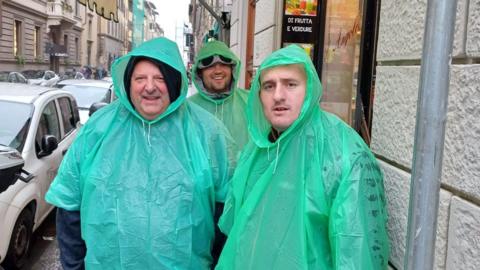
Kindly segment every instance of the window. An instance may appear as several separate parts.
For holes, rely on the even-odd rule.
[[[22,22],[17,20],[15,20],[14,23],[14,27],[13,32],[14,36],[13,40],[14,44],[13,48],[14,52],[14,56],[18,56],[22,54],[21,39],[22,35],[21,34]]]
[[[41,44],[41,35],[40,28],[39,26],[35,26],[34,33],[33,42],[34,40],[33,51],[34,49],[33,54],[34,58],[39,58],[41,50],[40,46]]]
[[[80,13],[79,8],[80,10],[79,2],[75,0],[75,16],[76,16],[78,17]]]
[[[80,49],[79,44],[79,39],[77,36],[75,39],[75,59],[77,63],[79,60],[79,53]]]
[[[68,35],[64,35],[64,39],[63,43],[65,47],[65,51],[68,56],[69,54],[68,39]]]
[[[36,134],[35,145],[37,155],[40,151],[40,149],[42,138],[46,135],[52,135],[59,139],[60,139],[60,134],[59,121],[56,108],[54,101],[50,101],[44,109],[41,115]]]
[[[89,20],[88,29],[88,39],[91,40],[92,38],[92,20]]]
[[[93,42],[92,41],[87,41],[87,65],[89,65],[90,67],[91,63],[92,47],[92,45]]]
[[[75,118],[73,112],[72,105],[69,98],[65,97],[63,97],[59,99],[60,110],[62,113],[62,120],[64,128],[64,135],[68,134],[69,132],[75,128]]]

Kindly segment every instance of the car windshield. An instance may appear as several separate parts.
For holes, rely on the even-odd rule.
[[[7,115],[10,117],[3,117],[0,123],[0,144],[8,146],[16,149],[21,152],[23,149],[28,132],[33,111],[33,106],[29,104],[20,103],[7,101],[0,101],[0,115]]]
[[[62,88],[62,90],[70,91],[77,101],[78,107],[84,109],[88,109],[93,103],[97,102],[101,102],[110,103],[110,92],[108,88],[97,87],[84,85],[67,85]]]

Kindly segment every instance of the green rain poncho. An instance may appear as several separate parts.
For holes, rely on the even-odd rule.
[[[215,201],[224,202],[228,180],[231,176],[231,163],[233,150],[227,148],[228,133],[223,125],[210,114],[196,105],[186,102],[187,84],[186,72],[175,43],[165,38],[158,38],[145,43],[114,63],[112,73],[117,101],[95,113],[81,130],[62,163],[59,172],[46,196],[48,202],[67,210],[80,211],[82,237],[85,241],[87,248],[85,263],[87,269],[210,269],[211,259],[210,250],[214,233],[213,212]],[[180,72],[182,77],[181,95],[164,112],[152,121],[145,120],[132,106],[128,99],[123,82],[126,66],[131,56],[147,56],[167,64]]]
[[[189,98],[189,100],[197,104],[214,115],[223,122],[236,142],[237,149],[241,150],[248,141],[248,136],[246,114],[246,106],[248,94],[246,90],[237,87],[240,71],[241,64],[239,59],[235,55],[225,44],[219,41],[211,41],[203,46],[199,52],[192,70],[193,83],[199,92]],[[233,60],[234,64],[232,71],[231,91],[226,97],[215,99],[208,95],[199,74],[198,65],[201,60],[214,55],[220,55]]]
[[[383,177],[374,157],[357,133],[336,117],[320,109],[321,85],[312,62],[300,47],[293,45],[272,53],[261,65],[254,80],[247,107],[248,125],[252,140],[243,150],[231,181],[232,185],[219,226],[228,237],[216,269],[234,270],[261,269],[289,270],[294,269],[386,269],[389,253],[389,246],[386,230],[387,215],[385,205]],[[300,64],[304,66],[307,76],[307,88],[304,103],[298,118],[273,144],[267,137],[272,128],[264,116],[259,95],[259,77],[262,71],[276,65]]]

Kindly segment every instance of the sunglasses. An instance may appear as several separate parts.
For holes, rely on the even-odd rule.
[[[198,67],[199,68],[201,69],[209,67],[219,62],[227,65],[231,65],[233,64],[233,60],[225,57],[221,55],[212,55],[214,56],[210,56],[201,60],[200,61]]]

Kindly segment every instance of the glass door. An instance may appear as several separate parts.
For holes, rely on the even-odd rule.
[[[325,110],[334,113],[351,126],[353,122],[355,110],[358,71],[359,67],[361,35],[363,8],[363,0],[332,0],[325,3],[325,16],[323,54],[321,73],[321,79],[323,87],[323,94],[321,102],[321,107]]]

